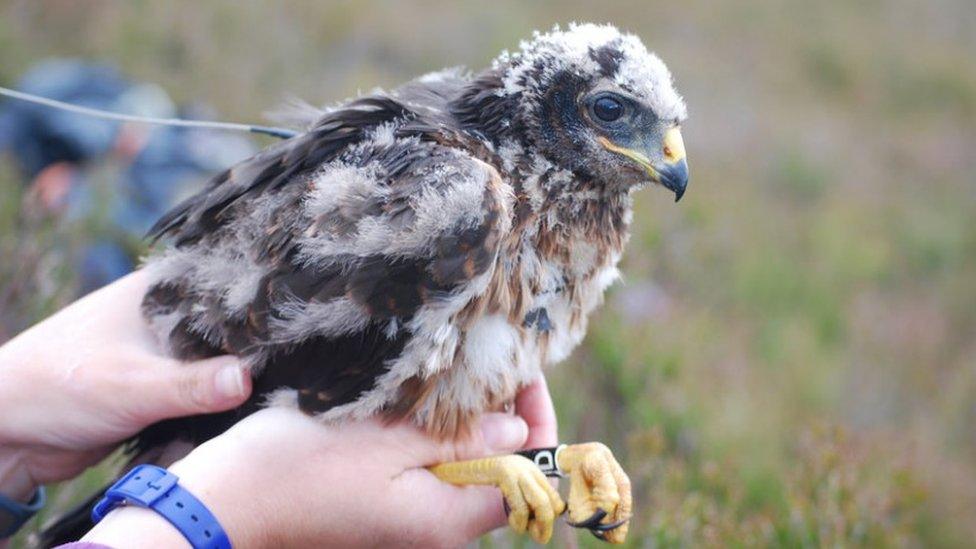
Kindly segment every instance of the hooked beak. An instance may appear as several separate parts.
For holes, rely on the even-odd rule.
[[[651,179],[674,192],[676,202],[680,200],[684,194],[687,187],[689,176],[685,150],[679,127],[669,128],[665,134],[663,141],[663,161],[655,164],[650,161],[647,155],[640,151],[618,146],[602,136],[597,139],[607,149],[625,156],[635,161],[646,169]]]

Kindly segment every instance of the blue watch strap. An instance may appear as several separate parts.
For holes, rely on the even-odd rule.
[[[0,540],[12,536],[44,506],[46,502],[46,493],[43,486],[38,487],[31,500],[26,504],[18,502],[0,494]]]
[[[143,464],[134,468],[108,489],[104,497],[92,510],[92,520],[97,523],[116,507],[127,504],[136,505],[154,510],[179,530],[195,549],[231,549],[231,544],[229,538],[213,514],[193,495],[178,484],[178,477],[165,469],[154,465]]]

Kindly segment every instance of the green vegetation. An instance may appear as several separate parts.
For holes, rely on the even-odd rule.
[[[30,63],[50,55],[86,55],[114,62],[135,77],[158,82],[182,101],[198,99],[215,105],[223,119],[251,121],[289,95],[326,104],[377,85],[390,86],[424,71],[461,63],[476,68],[535,28],[573,20],[611,21],[638,33],[669,63],[692,115],[684,131],[693,175],[689,193],[677,206],[658,188],[640,194],[634,236],[623,266],[625,282],[612,289],[582,348],[550,375],[565,441],[602,440],[617,451],[635,482],[637,507],[631,544],[643,547],[811,547],[964,546],[976,539],[976,202],[976,23],[968,1],[815,2],[758,0],[745,5],[704,2],[654,3],[521,2],[498,0],[487,7],[471,3],[152,2],[88,3],[14,1],[0,7],[0,84],[9,85]],[[78,229],[18,216],[21,192],[8,163],[0,166],[0,339],[67,302],[72,294],[68,255],[79,240]],[[598,546],[588,534],[562,529],[554,543]],[[525,545],[502,532],[483,541],[486,546]]]

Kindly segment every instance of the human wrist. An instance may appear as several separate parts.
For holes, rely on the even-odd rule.
[[[134,506],[122,506],[113,510],[80,540],[97,543],[118,549],[145,547],[176,548],[187,548],[191,545],[176,527],[152,510]]]
[[[139,465],[128,472],[110,488],[91,513],[98,525],[85,537],[85,541],[93,541],[114,546],[121,540],[124,546],[203,547],[230,547],[226,518],[233,507],[229,503],[242,496],[226,497],[228,483],[221,482],[211,483],[202,481],[208,477],[219,475],[221,471],[210,471],[210,475],[197,475],[195,469],[176,463],[167,470],[153,465]],[[251,547],[256,545],[249,537],[241,535],[241,521],[235,521],[233,545]],[[216,497],[212,496],[212,487],[217,487]]]
[[[174,464],[168,469],[179,478],[179,484],[197,498],[214,516],[235,547],[262,547],[271,546],[262,510],[275,507],[268,504],[268,493],[260,487],[248,482],[253,476],[242,472],[225,460],[210,460],[192,454]],[[251,502],[261,501],[261,508],[256,508]],[[260,501],[254,494],[261,494]],[[215,468],[216,463],[222,464]]]

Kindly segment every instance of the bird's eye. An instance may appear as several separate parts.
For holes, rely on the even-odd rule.
[[[624,106],[620,100],[610,96],[602,96],[595,100],[592,107],[593,113],[598,120],[605,122],[612,122],[617,120],[624,114]]]

